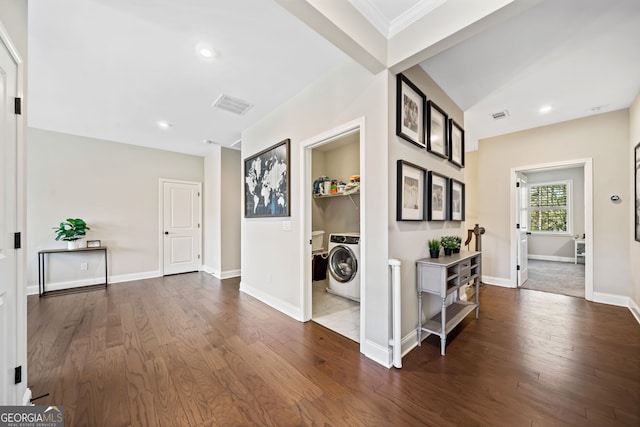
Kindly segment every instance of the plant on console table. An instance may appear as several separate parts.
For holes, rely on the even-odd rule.
[[[451,255],[453,250],[457,248],[459,249],[459,246],[455,236],[443,236],[441,239],[441,243],[444,249],[445,255],[446,256]]]
[[[79,248],[79,240],[83,238],[86,234],[86,231],[90,229],[85,221],[79,218],[67,218],[66,221],[60,222],[59,226],[52,228],[56,234],[55,241],[66,241],[68,244],[68,249],[75,249]]]
[[[439,256],[441,244],[439,240],[435,239],[428,241],[428,246],[431,258],[438,258]]]
[[[462,238],[458,236],[454,236],[456,244],[456,247],[453,248],[453,253],[459,253],[460,251],[461,246],[462,242]]]

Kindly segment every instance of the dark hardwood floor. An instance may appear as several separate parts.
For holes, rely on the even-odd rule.
[[[64,405],[67,426],[295,426],[299,425],[372,426],[460,425],[477,426],[640,426],[640,327],[628,309],[592,303],[581,299],[534,291],[482,286],[480,319],[467,318],[448,341],[446,357],[439,355],[439,341],[431,337],[403,358],[403,369],[387,369],[359,354],[359,345],[312,322],[301,324],[238,291],[238,279],[220,281],[202,272],[112,285],[105,289],[67,295],[28,299],[28,382],[34,396],[50,393],[34,403]]]

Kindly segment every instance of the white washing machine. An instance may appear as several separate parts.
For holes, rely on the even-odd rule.
[[[360,302],[360,233],[336,233],[330,234],[328,246],[329,255],[328,259],[329,283],[328,292]]]

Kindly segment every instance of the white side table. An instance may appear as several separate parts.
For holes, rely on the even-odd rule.
[[[581,257],[584,259],[586,250],[585,239],[574,239],[575,244],[574,259],[574,264],[578,264],[578,258]]]

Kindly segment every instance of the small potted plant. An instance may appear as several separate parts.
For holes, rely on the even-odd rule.
[[[428,240],[428,246],[431,258],[438,258],[439,256],[441,244],[439,240],[438,239]]]
[[[460,251],[462,240],[462,238],[458,236],[455,236],[456,247],[453,248],[453,253],[459,253]]]
[[[55,241],[66,241],[68,244],[68,249],[75,249],[79,248],[79,240],[85,236],[86,230],[90,230],[85,221],[79,218],[67,218],[66,221],[60,222],[59,226],[52,228],[56,234]]]
[[[453,250],[457,247],[456,237],[454,236],[443,236],[441,239],[441,245],[443,246],[444,250],[445,256],[447,256],[451,255]]]

